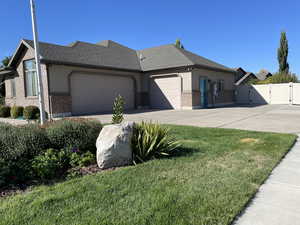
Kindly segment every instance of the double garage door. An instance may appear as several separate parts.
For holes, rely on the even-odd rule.
[[[108,112],[112,111],[113,103],[115,98],[120,94],[125,100],[125,109],[134,109],[135,101],[134,82],[132,78],[121,76],[108,75],[102,74],[93,74],[75,73],[71,75],[70,81],[72,101],[72,114],[76,115],[85,114],[90,114],[102,112]]]
[[[158,109],[180,109],[181,107],[181,78],[177,76],[171,76],[169,77],[162,77],[152,78],[150,82],[150,104],[151,108]]]

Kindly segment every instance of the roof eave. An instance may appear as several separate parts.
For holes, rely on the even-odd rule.
[[[186,69],[190,69],[194,68],[194,65],[182,65],[180,66],[175,66],[162,68],[152,69],[144,69],[141,71],[145,73],[154,72],[160,71],[173,70],[179,70]]]
[[[228,69],[223,68],[225,69],[220,68],[212,67],[204,65],[196,64],[195,66],[196,68],[205,69],[216,71],[225,72],[227,72],[235,74],[236,72],[237,71],[228,68]]]
[[[3,79],[3,78],[5,79],[14,77],[16,75],[16,71],[10,68],[6,68],[8,67],[1,69],[0,70],[0,78]]]
[[[102,69],[113,70],[127,72],[133,72],[140,73],[144,71],[134,69],[122,68],[113,67],[107,66],[100,66],[87,64],[77,63],[62,61],[58,61],[46,59],[41,59],[41,63],[47,64],[60,65],[72,66],[79,67],[84,67],[94,69]]]

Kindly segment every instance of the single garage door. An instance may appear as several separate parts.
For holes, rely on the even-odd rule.
[[[112,111],[112,108],[114,100],[119,94],[125,99],[125,109],[134,109],[134,84],[132,79],[127,77],[118,76],[101,74],[90,74],[76,73],[71,75],[70,82],[71,86],[72,106],[72,114],[89,114],[101,112],[105,112]]]
[[[151,79],[150,92],[150,103],[152,108],[163,109],[180,109],[181,107],[181,78],[179,77],[161,77],[159,78],[153,78]]]

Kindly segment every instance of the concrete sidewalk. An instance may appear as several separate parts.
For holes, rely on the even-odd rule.
[[[261,187],[253,200],[243,213],[234,224],[237,225],[300,225],[300,139],[299,137],[295,145],[282,161],[274,170],[271,175]]]

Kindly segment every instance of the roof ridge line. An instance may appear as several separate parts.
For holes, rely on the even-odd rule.
[[[165,45],[161,45],[150,47],[145,48],[143,49],[139,49],[135,51],[142,51],[151,49],[155,48],[159,48],[165,46],[170,46],[175,44],[163,44]]]
[[[134,50],[136,54],[138,62],[141,72],[145,72],[144,71],[142,67],[142,63],[141,65],[142,61],[140,58],[140,55],[137,54],[143,54],[137,51],[139,50]]]
[[[178,50],[182,56],[183,55],[186,59],[188,59],[189,62],[193,65],[195,65],[195,63],[187,56],[180,50],[182,49],[180,49],[173,44],[173,46],[176,50],[177,48],[177,52]],[[182,50],[184,50],[183,48]]]

